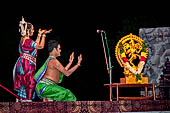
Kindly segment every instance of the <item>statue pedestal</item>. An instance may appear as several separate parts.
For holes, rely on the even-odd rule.
[[[136,76],[132,77],[133,76],[128,76],[124,78],[120,78],[120,83],[129,84],[140,84],[138,83],[144,84],[148,84],[148,77],[141,77],[142,79],[142,81],[138,82],[136,80]]]

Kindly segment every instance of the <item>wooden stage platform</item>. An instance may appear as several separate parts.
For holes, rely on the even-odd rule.
[[[170,111],[170,100],[121,100],[117,101],[85,101],[67,102],[21,102],[0,102],[0,113],[97,113],[124,112],[135,112],[161,111]]]

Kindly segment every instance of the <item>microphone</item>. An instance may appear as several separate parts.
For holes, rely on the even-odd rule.
[[[97,33],[101,33],[105,31],[102,30],[97,30]]]

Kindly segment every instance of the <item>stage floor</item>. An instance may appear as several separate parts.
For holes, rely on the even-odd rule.
[[[164,111],[165,112],[170,112],[170,100],[121,100],[119,101],[85,101],[65,102],[0,102],[0,113],[97,113],[124,112],[152,112],[159,113]]]

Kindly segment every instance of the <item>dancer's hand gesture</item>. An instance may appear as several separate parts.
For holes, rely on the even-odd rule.
[[[74,52],[71,53],[73,54],[71,54],[69,59],[69,63],[72,63],[74,59]]]
[[[77,65],[81,66],[80,65],[82,60],[82,55],[81,53],[78,57],[78,61]]]

